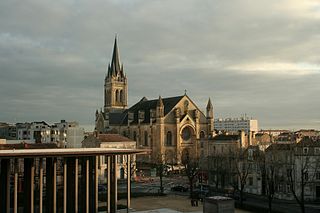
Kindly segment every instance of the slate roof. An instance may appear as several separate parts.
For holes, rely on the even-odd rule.
[[[238,135],[228,135],[220,134],[222,135],[218,135],[212,138],[211,140],[216,141],[234,141],[240,139],[240,136]]]
[[[144,117],[145,119],[141,122],[144,123],[149,123],[150,121],[150,111],[151,109],[156,110],[157,104],[159,99],[149,100],[145,99],[147,98],[142,98],[140,101],[122,113],[110,113],[109,116],[109,120],[110,124],[126,124],[128,121],[128,112],[133,113],[134,117],[133,118],[133,122],[131,123],[138,123],[138,113],[139,111],[143,111],[145,113]],[[175,96],[177,97],[162,98],[163,103],[164,107],[164,116],[166,116],[173,108],[184,96]]]
[[[267,152],[271,150],[271,151],[274,150],[289,150],[296,144],[286,143],[274,143],[270,145],[265,151]]]
[[[126,137],[119,134],[100,134],[98,135],[98,139],[101,143],[108,142],[131,142],[134,141]]]

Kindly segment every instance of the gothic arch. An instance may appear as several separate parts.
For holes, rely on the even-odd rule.
[[[200,133],[200,139],[203,139],[201,140],[205,139],[205,133],[206,132],[202,131]]]
[[[172,132],[170,131],[168,131],[166,135],[166,146],[172,146],[173,145],[172,140]]]
[[[116,102],[120,101],[119,100],[118,97],[119,99],[119,90],[116,90],[115,95]]]
[[[144,133],[144,146],[148,146],[148,133],[146,130]]]
[[[119,96],[119,102],[123,102],[124,101],[123,94],[123,90],[120,90],[120,96],[119,94],[120,98]]]

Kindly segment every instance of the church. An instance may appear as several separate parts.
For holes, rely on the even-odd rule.
[[[156,162],[160,158],[168,164],[175,165],[180,165],[182,160],[185,156],[196,157],[200,157],[206,155],[205,142],[213,135],[214,129],[214,117],[213,106],[209,98],[206,109],[206,115],[202,112],[187,94],[171,97],[160,97],[156,99],[149,100],[145,97],[132,106],[128,108],[128,80],[121,64],[117,41],[117,37],[115,39],[111,63],[109,64],[104,84],[104,110],[96,111],[95,120],[95,131],[98,133],[117,133],[132,139],[137,142],[137,148],[147,149],[151,149],[151,154],[142,160],[146,163]]]

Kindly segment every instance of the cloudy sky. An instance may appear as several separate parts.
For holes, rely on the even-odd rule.
[[[110,61],[115,34],[117,33],[121,57],[129,82],[129,105],[133,104],[144,96],[150,99],[156,98],[160,95],[164,97],[182,95],[186,89],[189,96],[204,110],[209,96],[213,101],[216,117],[238,117],[244,114],[258,119],[261,128],[284,128],[288,129],[309,128],[320,128],[320,4],[318,0],[136,0],[58,0],[54,1],[36,0],[1,0],[0,8],[0,121],[11,122],[37,121],[44,120],[50,123],[57,122],[61,119],[74,120],[87,127],[94,124],[94,112],[103,106],[103,86],[107,65]]]

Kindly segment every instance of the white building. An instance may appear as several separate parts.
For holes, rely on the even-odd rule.
[[[214,121],[214,128],[219,131],[233,132],[237,132],[242,130],[246,132],[246,133],[253,132],[258,132],[258,120],[252,119],[246,117],[243,117],[239,118],[232,118],[220,119],[222,118],[216,119]]]
[[[84,129],[80,127],[78,123],[74,121],[72,122],[66,122],[66,121],[62,119],[60,123],[55,123],[51,128],[51,142],[61,143],[60,144],[60,145],[65,147],[72,148],[80,148],[81,146],[81,142],[83,141],[84,137]]]
[[[26,140],[30,141],[34,143],[57,143],[59,147],[77,148],[81,147],[81,142],[84,138],[84,129],[80,127],[78,123],[74,121],[70,122],[66,122],[65,120],[61,120],[61,122],[50,125],[43,121],[39,122],[25,123],[17,123],[16,126],[17,136],[16,140]]]
[[[51,128],[50,125],[43,121],[39,122],[32,122],[28,129],[29,140],[30,140],[36,143],[46,143],[51,142],[51,136],[50,132]]]

